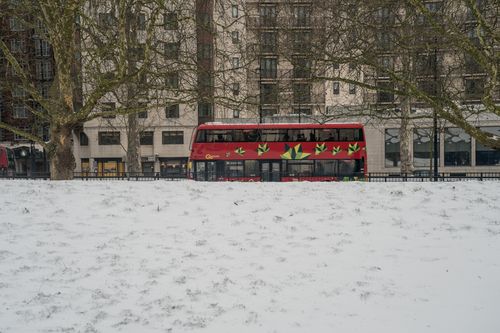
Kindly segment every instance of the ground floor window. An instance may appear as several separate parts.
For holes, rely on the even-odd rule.
[[[398,167],[401,165],[400,146],[400,140],[399,129],[385,129],[385,167]]]
[[[121,159],[115,158],[109,159],[96,159],[97,165],[97,175],[99,176],[108,177],[123,176],[125,169],[125,163]]]
[[[187,174],[187,158],[160,158],[160,172],[161,176],[166,177],[185,178]]]
[[[469,166],[471,163],[471,138],[463,129],[457,128],[447,128],[445,131],[444,154],[445,162],[445,166]]]
[[[425,128],[421,129],[414,129],[413,148],[413,159],[415,167],[430,167],[433,162],[433,130],[429,128]],[[438,165],[440,152],[439,147],[439,134],[438,136],[438,149],[437,153],[438,157]]]
[[[142,173],[145,175],[150,175],[154,174],[154,162],[152,161],[145,161],[147,162],[142,162]]]
[[[483,145],[476,141],[476,166],[491,166],[500,165],[500,149],[494,149]],[[495,135],[500,137],[500,127],[482,127],[481,130]]]
[[[91,170],[89,158],[82,158],[81,161],[81,171],[83,175],[87,175]]]

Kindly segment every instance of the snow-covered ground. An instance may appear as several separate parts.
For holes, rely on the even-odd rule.
[[[467,332],[500,333],[500,182],[412,183],[257,183],[133,182],[119,181],[93,182],[0,181],[0,332],[288,332]]]

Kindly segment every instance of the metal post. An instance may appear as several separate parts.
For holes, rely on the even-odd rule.
[[[438,132],[437,111],[436,106],[434,106],[433,115],[433,137],[434,135],[433,142],[433,156],[434,166],[433,164],[434,181],[438,181],[438,153],[439,155],[438,148]],[[434,98],[437,98],[439,90],[437,86],[438,83],[437,78],[438,73],[437,72],[437,63],[438,59],[437,54],[437,36],[434,39],[434,61],[433,65],[434,83]]]
[[[31,139],[30,144],[30,149],[31,167],[31,176],[34,177],[35,171],[35,150],[34,143]]]

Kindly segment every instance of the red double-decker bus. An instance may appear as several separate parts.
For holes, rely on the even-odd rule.
[[[358,123],[318,124],[230,124],[208,123],[199,126],[193,135],[190,159],[190,175],[194,180],[207,181],[323,181],[352,180],[363,178],[367,171],[366,145],[363,125]]]

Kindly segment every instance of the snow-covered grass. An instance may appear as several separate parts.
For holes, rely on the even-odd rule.
[[[122,182],[88,182],[0,181],[0,332],[310,332],[467,332],[500,333],[500,182],[418,183],[270,183]]]

